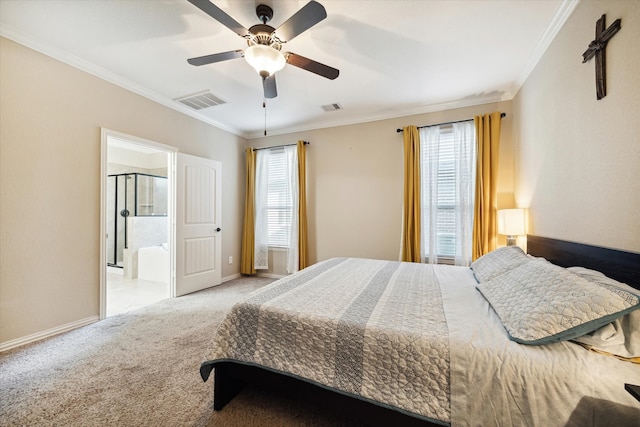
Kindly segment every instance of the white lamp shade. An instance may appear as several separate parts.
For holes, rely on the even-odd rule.
[[[505,209],[498,211],[498,233],[503,235],[514,236],[522,235],[526,234],[525,225],[525,209]]]
[[[281,52],[269,46],[256,44],[249,47],[244,51],[244,56],[248,63],[262,76],[265,72],[270,76],[284,67],[286,63],[284,56]]]

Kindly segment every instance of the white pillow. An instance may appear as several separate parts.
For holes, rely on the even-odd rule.
[[[583,344],[588,348],[611,354],[626,359],[640,358],[640,310],[635,310],[596,330],[588,334],[573,339],[573,341]],[[601,272],[581,267],[570,267],[566,269],[591,282],[605,284],[640,296],[640,291],[606,276]]]
[[[608,324],[640,307],[640,299],[637,295],[618,288],[589,281],[563,268],[550,263],[543,259],[529,261],[487,282],[478,284],[477,288],[491,305],[499,317],[512,340],[520,343],[536,345],[577,338]]]
[[[519,246],[509,246],[499,248],[484,255],[474,261],[470,266],[478,283],[486,282],[514,268],[531,260],[523,251]]]
[[[608,277],[604,274],[602,272],[578,266],[568,267],[567,270],[591,282],[595,283],[599,283],[612,286],[635,294],[640,296],[640,290],[634,288],[624,283],[620,282]]]

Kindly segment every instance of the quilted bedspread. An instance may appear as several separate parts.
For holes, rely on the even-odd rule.
[[[449,421],[450,414],[449,389],[449,353],[447,325],[444,314],[440,289],[434,270],[425,265],[375,260],[337,258],[322,262],[255,292],[234,307],[217,332],[212,352],[207,358],[211,361],[232,360],[263,366],[316,382],[325,386],[401,409],[432,420]]]
[[[504,326],[475,286],[472,272],[468,268],[364,259],[336,258],[321,262],[255,291],[233,307],[217,331],[200,371],[205,381],[217,362],[230,361],[262,367],[308,381],[437,423],[455,426],[522,425],[541,426],[638,425],[640,406],[624,389],[624,382],[640,382],[640,366],[590,352],[575,344],[563,341],[539,346],[523,345],[509,340]]]

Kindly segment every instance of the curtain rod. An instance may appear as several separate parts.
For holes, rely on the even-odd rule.
[[[274,146],[266,147],[253,148],[253,151],[257,151],[267,149],[278,148],[288,146],[294,146],[298,144],[296,143],[292,144],[286,144]],[[303,144],[306,145],[310,145],[310,142],[306,141],[303,141]]]
[[[436,124],[430,125],[419,126],[418,129],[419,129],[432,126],[440,126],[457,123],[473,120],[474,119],[466,119],[464,120],[453,121],[449,122]],[[403,129],[396,129],[397,134],[398,133],[403,132]],[[501,118],[504,118],[506,115],[506,113],[501,113]]]

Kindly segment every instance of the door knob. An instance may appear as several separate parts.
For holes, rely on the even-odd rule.
[[[216,227],[216,232],[220,232],[221,230],[221,229],[219,226],[217,229]]]

